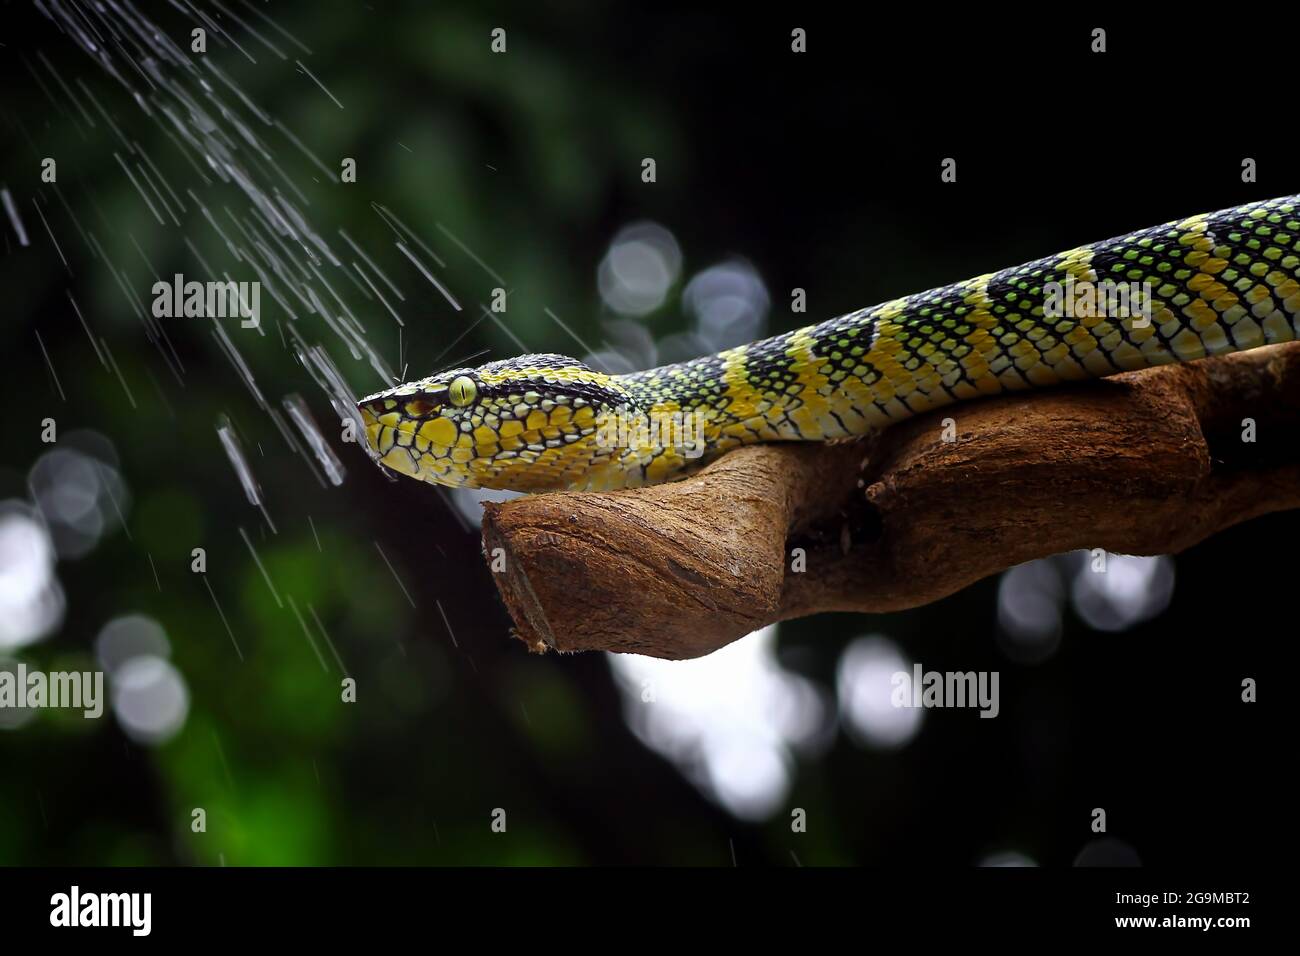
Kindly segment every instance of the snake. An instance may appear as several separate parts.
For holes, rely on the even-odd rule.
[[[1260,201],[1170,222],[857,311],[711,355],[634,373],[607,374],[564,354],[536,354],[451,369],[369,395],[357,403],[367,451],[386,469],[436,485],[531,492],[634,488],[682,478],[738,446],[761,442],[826,441],[857,438],[933,408],[1005,392],[1039,388],[1290,341],[1300,337],[1300,195]]]

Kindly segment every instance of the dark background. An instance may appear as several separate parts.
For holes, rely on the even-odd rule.
[[[1174,598],[1162,614],[1113,634],[1093,630],[1068,606],[1059,649],[1039,665],[1015,664],[1000,648],[995,579],[916,612],[880,617],[827,615],[780,626],[779,661],[817,684],[832,711],[841,651],[864,634],[885,634],[928,669],[1001,671],[1001,717],[979,721],[971,711],[928,712],[918,736],[898,751],[875,751],[832,725],[820,750],[790,757],[791,789],[764,820],[733,817],[633,735],[604,657],[531,656],[514,640],[477,542],[439,489],[385,478],[339,437],[328,402],[273,329],[287,318],[263,291],[265,336],[234,334],[269,401],[301,392],[349,471],[341,488],[322,488],[259,410],[200,319],[163,319],[185,373],[175,378],[81,230],[93,231],[142,300],[159,276],[200,273],[181,236],[239,279],[249,279],[191,203],[180,228],[159,226],[112,156],[120,147],[102,121],[92,128],[35,54],[39,49],[68,83],[79,77],[174,185],[243,213],[248,202],[229,187],[200,187],[194,168],[113,80],[27,3],[0,3],[0,183],[11,191],[32,243],[20,248],[6,216],[0,262],[4,393],[0,499],[26,500],[43,418],[108,439],[131,502],[90,553],[56,564],[67,612],[50,635],[7,653],[42,668],[89,667],[101,628],[119,615],[143,613],[163,626],[190,698],[184,727],[159,745],[132,739],[110,713],[96,723],[51,713],[0,734],[0,863],[209,864],[560,863],[969,865],[1006,852],[1058,867],[1087,854],[1165,864],[1249,865],[1267,858],[1275,827],[1264,810],[1281,753],[1262,741],[1269,706],[1240,703],[1241,678],[1264,679],[1292,618],[1294,565],[1272,549],[1300,532],[1295,513],[1255,520],[1176,557]],[[620,227],[648,218],[674,233],[685,264],[670,296],[644,322],[656,339],[687,327],[679,292],[691,274],[734,255],[749,260],[770,291],[772,332],[1166,220],[1300,190],[1288,86],[1295,22],[1239,25],[1170,12],[1171,24],[1098,10],[1097,16],[881,11],[881,18],[685,8],[396,3],[256,4],[313,51],[307,55],[231,2],[289,57],[275,57],[214,6],[195,0],[258,60],[210,37],[208,56],[334,169],[343,155],[357,159],[357,184],[327,183],[285,138],[243,114],[310,202],[311,222],[336,245],[342,225],[405,291],[403,339],[379,303],[350,299],[387,362],[421,376],[475,317],[496,283],[434,226],[441,222],[511,283],[509,328],[534,351],[574,352],[575,342],[542,311],[547,305],[588,342],[607,339],[595,270]],[[275,602],[238,532],[247,530],[279,591],[313,607],[358,684],[358,703],[339,703],[339,668],[319,666],[293,614]],[[467,309],[456,313],[400,254],[370,201],[388,206],[447,263],[436,273]],[[277,531],[247,501],[215,435],[222,413],[240,430]],[[325,344],[357,394],[384,386],[369,364],[352,360],[316,316],[297,316],[306,340]],[[519,351],[492,322],[480,322],[445,359],[486,349],[481,361]],[[67,289],[110,348],[139,407],[100,363],[67,301]],[[139,7],[180,43],[193,19],[168,5]],[[189,554],[205,547],[208,579],[245,657],[242,664]],[[80,227],[39,175],[41,156],[58,159],[59,186]],[[1096,849],[1091,808],[1105,807],[1114,844]],[[372,542],[378,541],[413,595],[408,605]],[[1108,28],[1108,53],[1088,53],[1092,26]],[[345,106],[340,108],[292,63],[299,57]],[[32,205],[35,198],[70,265],[65,269]],[[790,53],[791,27],[808,29],[808,54]],[[790,314],[791,288],[808,290],[808,315]],[[489,30],[508,30],[508,53],[491,54]],[[640,182],[641,157],[656,157],[658,182]],[[957,158],[958,182],[940,183],[939,162]],[[207,809],[207,833],[190,832],[191,808]],[[1240,181],[1245,156],[1258,160],[1259,183]],[[807,833],[790,832],[792,807],[807,810]],[[507,834],[488,828],[495,807],[509,811]],[[35,335],[39,331],[67,399],[60,397]]]

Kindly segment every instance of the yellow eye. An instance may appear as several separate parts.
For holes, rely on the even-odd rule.
[[[448,398],[454,406],[463,407],[472,403],[477,395],[477,387],[475,382],[467,376],[460,376],[453,380],[448,387]]]

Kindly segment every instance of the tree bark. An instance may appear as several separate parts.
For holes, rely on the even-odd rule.
[[[495,578],[521,639],[535,650],[611,650],[678,659],[701,656],[772,622],[827,611],[891,612],[936,601],[988,575],[1032,559],[1081,548],[1147,555],[1181,551],[1226,527],[1259,515],[1300,506],[1300,346],[1298,342],[1039,392],[1008,395],[936,409],[857,442],[756,445],[735,450],[686,480],[632,491],[546,494],[485,506],[482,534],[488,556],[501,547],[506,566]]]

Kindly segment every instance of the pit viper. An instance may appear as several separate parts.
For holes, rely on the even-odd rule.
[[[563,354],[539,354],[453,369],[371,395],[357,403],[368,447],[380,464],[407,476],[442,485],[525,491],[600,490],[641,486],[682,477],[736,446],[759,442],[849,439],[944,404],[1258,347],[1300,338],[1300,196],[1293,195],[1186,218],[854,312],[709,356],[631,374],[607,375]]]

